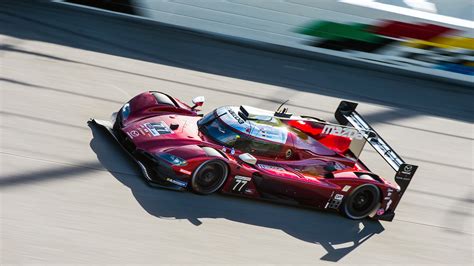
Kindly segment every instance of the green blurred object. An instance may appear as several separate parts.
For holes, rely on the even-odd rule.
[[[371,32],[372,25],[358,23],[350,24],[345,24],[326,21],[316,21],[298,33],[323,38],[329,40],[338,40],[349,39],[366,42],[377,43],[383,38]]]

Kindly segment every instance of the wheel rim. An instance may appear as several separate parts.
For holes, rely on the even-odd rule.
[[[195,175],[193,179],[193,188],[198,192],[204,194],[209,194],[214,192],[218,190],[224,182],[228,172],[227,167],[224,162],[218,161],[210,161],[200,166],[196,171]]]
[[[345,204],[346,215],[353,219],[361,219],[365,217],[371,213],[377,205],[378,199],[378,190],[375,186],[369,185],[370,186],[363,187],[355,191],[353,195],[349,197],[347,204]]]
[[[366,190],[364,191],[362,191],[356,194],[352,203],[352,207],[355,211],[360,212],[365,212],[367,209],[371,204],[372,201],[373,203],[373,195],[370,191]]]

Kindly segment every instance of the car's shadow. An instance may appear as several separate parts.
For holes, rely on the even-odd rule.
[[[138,168],[128,155],[104,129],[99,126],[90,124],[93,136],[89,146],[95,152],[100,163],[119,181],[131,189],[134,196],[141,206],[150,214],[158,218],[173,219],[186,219],[198,227],[205,218],[224,218],[232,221],[281,230],[297,239],[321,245],[327,252],[321,259],[331,261],[338,261],[366,241],[375,234],[381,233],[384,229],[380,222],[371,220],[353,221],[332,213],[320,212],[313,210],[244,199],[221,195],[202,196],[187,192],[178,192],[154,188],[146,184]]]

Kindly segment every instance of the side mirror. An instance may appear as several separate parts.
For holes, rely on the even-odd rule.
[[[196,107],[199,107],[203,105],[205,101],[205,97],[203,96],[198,96],[192,99],[192,103],[195,105],[190,109],[195,110]]]
[[[240,159],[246,163],[253,165],[255,165],[257,163],[257,159],[255,157],[248,153],[244,153],[240,155],[239,154],[239,159]]]

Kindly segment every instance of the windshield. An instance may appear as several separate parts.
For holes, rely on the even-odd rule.
[[[277,156],[283,148],[283,144],[253,137],[253,139],[250,135],[244,134],[240,134],[234,129],[221,120],[222,114],[218,116],[215,112],[211,112],[203,117],[198,123],[201,132],[214,141],[226,147],[232,147],[243,152],[248,152],[256,155],[273,156]]]
[[[211,113],[202,118],[198,123],[201,130],[204,134],[220,144],[231,147],[233,147],[237,139],[240,138],[239,134],[233,131],[218,118],[218,117],[213,114],[215,113]]]

